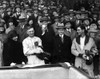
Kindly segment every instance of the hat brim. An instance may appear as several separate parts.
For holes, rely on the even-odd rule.
[[[60,29],[66,29],[66,27],[60,26],[59,26],[55,28],[59,30]]]
[[[91,29],[87,31],[90,33],[92,33],[90,32],[95,33],[99,31],[94,29],[92,31]]]
[[[27,20],[25,18],[21,18],[20,17],[19,22],[25,22]]]

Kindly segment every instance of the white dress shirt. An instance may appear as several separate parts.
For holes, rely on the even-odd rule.
[[[83,50],[85,42],[85,35],[84,37],[80,37],[80,46],[82,50]]]

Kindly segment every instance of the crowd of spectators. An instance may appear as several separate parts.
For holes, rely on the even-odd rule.
[[[99,55],[100,49],[100,22],[99,7],[98,5],[90,4],[90,5],[86,3],[87,7],[80,5],[76,5],[75,4],[73,9],[68,9],[64,3],[65,2],[60,2],[56,0],[17,0],[13,1],[13,0],[8,1],[6,0],[2,0],[0,4],[0,66],[9,66],[13,63],[19,64],[26,63],[28,62],[27,55],[23,51],[23,49],[26,51],[24,48],[25,40],[28,36],[31,36],[29,32],[31,26],[33,28],[32,33],[34,33],[34,36],[39,37],[42,42],[41,47],[43,51],[47,52],[47,56],[48,54],[49,56],[45,61],[46,64],[53,64],[61,62],[69,62],[73,65],[74,65],[76,56],[72,53],[71,52],[71,45],[72,45],[75,38],[78,37],[78,33],[77,33],[79,25],[85,27],[85,29],[81,28],[82,30],[86,30],[87,35],[92,38],[95,42],[98,52],[93,58],[93,66],[94,74],[98,76],[100,67],[99,69],[100,63],[99,65],[100,59]],[[63,39],[62,40],[60,44],[59,39],[57,35],[59,35],[60,34],[64,34],[66,37]],[[61,0],[63,1],[65,0]]]

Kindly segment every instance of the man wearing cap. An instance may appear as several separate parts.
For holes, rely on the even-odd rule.
[[[64,24],[60,24],[62,23],[58,24],[58,27],[57,28],[58,34],[54,36],[54,38],[53,43],[54,41],[53,45],[53,49],[54,47],[53,52],[51,56],[52,56],[52,62],[50,63],[55,63],[66,62],[73,63],[74,62],[73,55],[71,53],[71,46],[72,42],[70,38],[71,37],[66,36],[64,33],[65,29]]]
[[[16,31],[19,36],[19,41],[22,42],[24,38],[28,37],[27,36],[26,31],[27,30],[26,25],[26,19],[23,15],[22,18],[21,16],[19,20],[19,24],[15,29]]]

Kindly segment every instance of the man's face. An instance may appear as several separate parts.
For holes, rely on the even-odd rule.
[[[78,26],[77,31],[78,35],[82,35],[84,32],[84,30],[83,30],[79,27]]]
[[[30,20],[29,23],[31,26],[33,24],[33,20]]]
[[[20,22],[20,24],[21,26],[25,25],[25,22]]]
[[[69,23],[68,23],[64,26],[68,29],[71,28],[71,24]]]
[[[91,32],[89,35],[91,36],[89,37],[95,38],[96,34],[95,32]]]
[[[34,35],[34,30],[35,29],[31,28],[27,30],[27,34],[31,37],[35,36]]]
[[[20,12],[20,8],[16,8],[16,11],[19,12]]]
[[[45,31],[47,29],[47,25],[43,25],[41,26],[43,31]]]
[[[93,22],[90,26],[90,28],[92,28],[97,29],[97,25],[94,23]]]
[[[58,34],[64,34],[64,29],[58,29]]]

